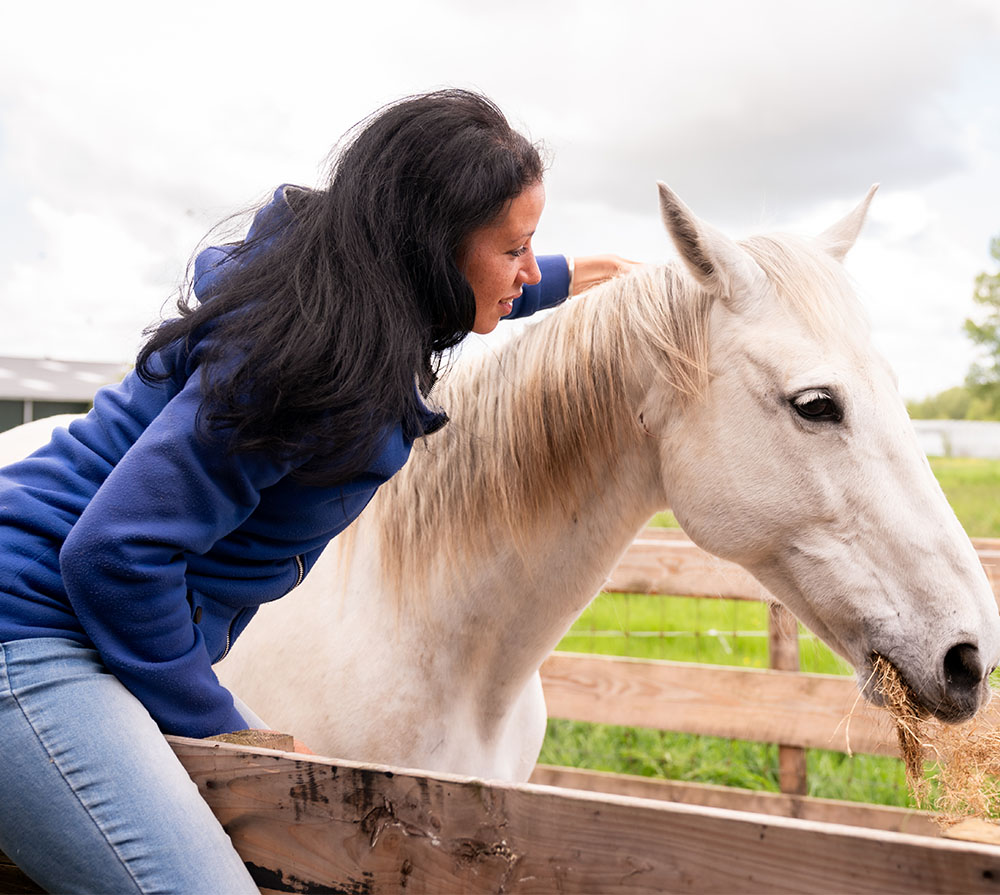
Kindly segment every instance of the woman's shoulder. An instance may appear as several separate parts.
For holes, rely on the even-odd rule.
[[[244,238],[240,241],[209,246],[200,251],[195,259],[192,283],[193,292],[200,301],[205,301],[217,293],[224,279],[243,267],[247,262],[268,251],[285,233],[296,217],[296,210],[313,191],[307,188],[291,184],[283,184],[276,188],[270,200],[257,211]]]

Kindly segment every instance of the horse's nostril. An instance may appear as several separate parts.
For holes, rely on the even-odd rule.
[[[944,665],[945,679],[947,688],[959,691],[967,691],[977,687],[983,678],[984,670],[979,655],[977,647],[969,643],[960,643],[950,648],[944,658]]]

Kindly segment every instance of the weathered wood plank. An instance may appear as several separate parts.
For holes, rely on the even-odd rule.
[[[542,663],[541,676],[549,716],[597,723],[625,725],[838,751],[899,757],[898,746],[888,713],[863,701],[852,677],[786,672],[555,651]],[[980,714],[983,723],[1000,727],[1000,700],[993,700]]]
[[[749,812],[928,836],[941,836],[942,829],[933,812],[780,793],[750,790],[725,786],[637,776],[575,768],[537,765],[531,777],[531,783],[566,788]]]
[[[1000,601],[1000,539],[992,538],[971,538],[995,593]]]
[[[44,894],[45,890],[40,887],[24,874],[8,856],[0,851],[0,892],[4,895],[33,895]]]
[[[980,818],[967,818],[944,830],[943,834],[946,838],[983,843],[1000,846],[1000,824]]]
[[[769,667],[773,670],[795,672],[800,671],[798,632],[798,622],[790,612],[778,603],[771,603],[768,608]],[[803,748],[779,743],[778,750],[780,788],[782,792],[804,796],[808,790],[806,753]]]
[[[898,748],[888,715],[860,700],[854,678],[706,665],[558,652],[547,658],[541,670],[549,716],[599,723],[628,725],[797,746],[898,756]]]
[[[751,892],[956,893],[996,892],[1000,878],[1000,847],[708,808],[522,785],[502,785],[445,775],[422,776],[405,771],[178,739],[171,743],[265,891],[331,891],[356,893],[563,892],[639,893],[650,892],[731,893]]]
[[[271,749],[283,751],[295,751],[294,736],[275,731],[255,729],[245,729],[231,733],[221,734],[208,738],[216,741],[240,745]]]
[[[751,576],[740,567],[717,558],[697,547],[682,531],[647,528],[635,539],[609,577],[604,589],[610,592],[653,593],[687,596],[722,597],[734,599],[760,600],[769,598],[765,589]]]

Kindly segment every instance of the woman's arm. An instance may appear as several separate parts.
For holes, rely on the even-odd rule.
[[[571,286],[571,295],[575,296],[607,280],[625,273],[633,267],[637,266],[639,262],[634,262],[613,254],[603,254],[603,255],[575,257],[573,265],[574,269]]]
[[[233,706],[232,697],[217,681],[199,628],[193,624],[186,583],[187,555],[207,552],[221,537],[237,528],[256,508],[261,489],[280,480],[289,469],[259,456],[228,455],[222,445],[203,441],[196,433],[196,419],[201,404],[200,375],[195,371],[184,388],[163,409],[113,469],[70,532],[60,554],[61,570],[68,598],[82,626],[109,669],[137,696],[164,731],[199,737],[243,728],[247,725]]]
[[[520,298],[515,302],[513,311],[504,320],[527,317],[540,310],[552,307],[608,279],[626,272],[637,263],[612,254],[592,256],[582,256],[572,259],[572,271],[569,257],[561,255],[537,256],[537,261],[541,274],[540,283],[524,286]]]

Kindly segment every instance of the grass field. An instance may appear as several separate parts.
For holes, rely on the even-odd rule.
[[[558,647],[573,651],[754,667],[767,667],[767,610],[761,603],[638,595],[603,594],[593,602]],[[777,747],[767,745],[641,729],[551,719],[540,762],[773,791],[778,791]],[[894,759],[811,750],[807,754],[810,795],[894,805],[910,804],[901,762]],[[933,470],[967,532],[973,536],[1000,537],[1000,461],[969,459],[932,459]],[[813,672],[851,674],[851,667],[804,630],[800,645],[802,670]],[[671,513],[660,513],[650,523],[673,528],[677,525]]]

